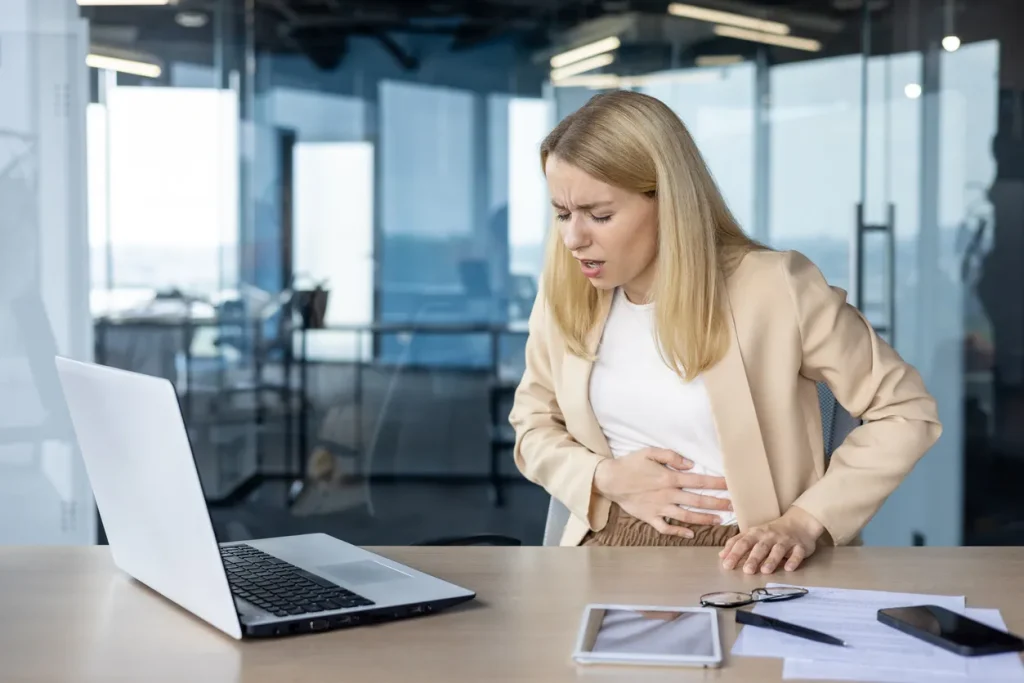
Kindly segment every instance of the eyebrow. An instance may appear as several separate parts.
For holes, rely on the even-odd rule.
[[[609,199],[604,201],[599,201],[590,203],[586,203],[577,205],[578,209],[588,210],[608,205],[612,203]],[[550,202],[555,209],[566,210],[565,207],[553,200]]]

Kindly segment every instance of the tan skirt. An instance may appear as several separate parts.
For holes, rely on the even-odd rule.
[[[589,531],[580,544],[584,546],[724,546],[727,540],[738,533],[738,525],[701,525],[672,521],[672,525],[685,526],[694,532],[694,538],[687,538],[661,534],[655,528],[623,511],[618,505],[612,503],[607,524],[602,530],[595,532]]]

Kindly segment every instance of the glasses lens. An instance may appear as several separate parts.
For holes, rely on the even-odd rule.
[[[726,607],[749,603],[751,599],[750,593],[726,591],[707,594],[701,597],[701,604],[705,606],[711,606]]]
[[[807,589],[798,587],[770,587],[758,589],[754,591],[754,598],[760,600],[779,600],[801,596],[807,593]]]

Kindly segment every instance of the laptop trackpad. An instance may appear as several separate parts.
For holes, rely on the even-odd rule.
[[[412,578],[403,572],[393,569],[373,560],[364,560],[317,567],[319,572],[344,586],[354,586],[383,583]]]

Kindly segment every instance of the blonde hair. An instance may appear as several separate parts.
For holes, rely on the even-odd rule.
[[[724,278],[747,251],[766,248],[746,236],[729,210],[689,132],[675,113],[664,103],[652,97],[631,91],[615,91],[597,95],[581,108],[563,119],[540,145],[542,169],[552,154],[606,184],[656,197],[658,221],[656,269],[651,295],[654,301],[657,336],[665,363],[682,377],[691,380],[722,358],[729,344],[729,327],[723,309]],[[571,353],[585,358],[589,357],[586,340],[597,321],[601,294],[588,282],[562,240],[557,226],[551,227],[542,279],[545,301]]]

